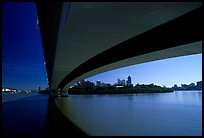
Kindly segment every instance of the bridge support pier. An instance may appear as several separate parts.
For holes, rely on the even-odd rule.
[[[56,96],[64,97],[68,97],[68,91],[64,91],[61,89],[57,90],[51,90],[50,92],[50,96],[53,97],[58,97]]]
[[[59,95],[58,91],[54,90],[50,90],[50,92],[49,96],[52,97],[57,97]]]
[[[68,92],[66,91],[62,91],[64,90],[60,89],[60,96],[63,97],[68,97]]]

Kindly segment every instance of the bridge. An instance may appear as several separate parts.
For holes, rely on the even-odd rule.
[[[51,2],[47,3],[43,1],[36,2],[41,35],[49,86],[54,95],[58,91],[67,91],[71,85],[81,80],[103,72],[131,65],[157,60],[193,54],[202,53],[202,31],[201,27],[202,21],[202,3],[200,2],[71,2],[55,3]]]

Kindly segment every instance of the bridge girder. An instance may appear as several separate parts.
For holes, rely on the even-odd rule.
[[[200,2],[193,2],[189,3],[175,2],[164,3],[160,2],[148,3],[149,2],[121,3],[93,3],[89,2],[71,3],[49,3],[39,2],[37,4],[37,8],[43,46],[49,83],[52,90],[68,88],[74,83],[80,80],[102,72],[130,65],[161,59],[191,54],[201,53],[202,49],[201,14],[202,10]]]

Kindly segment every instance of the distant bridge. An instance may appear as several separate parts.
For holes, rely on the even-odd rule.
[[[37,9],[40,28],[43,47],[47,71],[49,86],[53,91],[59,90],[68,90],[69,87],[75,83],[81,80],[100,73],[114,69],[127,66],[156,60],[192,54],[202,53],[202,13],[202,2],[74,2],[70,3],[66,2],[62,3],[56,3],[40,1],[41,2],[37,2]]]

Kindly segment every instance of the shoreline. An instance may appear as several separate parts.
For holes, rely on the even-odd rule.
[[[75,91],[74,92],[72,91],[69,92],[68,90],[68,94],[73,95],[80,95],[78,94],[83,95],[88,94],[92,95],[96,95],[109,94],[114,94],[112,95],[117,94],[142,94],[149,93],[147,94],[152,93],[170,93],[175,91],[154,91],[156,92],[148,91],[143,92],[141,91],[136,91],[138,92],[134,91],[130,91],[126,90],[128,91],[101,91],[91,92],[81,91],[83,92]]]
[[[151,94],[166,93],[179,92],[183,92],[188,91],[189,93],[189,90],[177,90],[161,91],[134,91],[128,90],[130,91],[126,90],[128,91],[123,90],[119,91],[121,90],[117,91],[93,91],[81,90],[77,91],[77,90],[75,91],[68,91],[68,96],[69,95],[107,95],[111,94],[109,95],[124,94]],[[190,92],[194,92],[194,91],[198,92],[202,92],[202,90],[190,90]],[[45,92],[47,93],[38,93],[41,94],[48,94],[49,96],[49,92]],[[64,92],[66,93],[67,91],[63,91],[64,94]]]
[[[81,93],[77,93],[73,92],[73,93],[68,92],[68,95],[110,95],[125,94],[157,94],[162,93],[160,94],[165,93],[180,92],[185,92],[188,90],[185,90],[181,91],[177,91],[163,92],[143,92],[129,93],[83,93],[85,92]],[[194,92],[194,91],[198,92],[202,92],[202,90],[192,90],[189,92]]]

